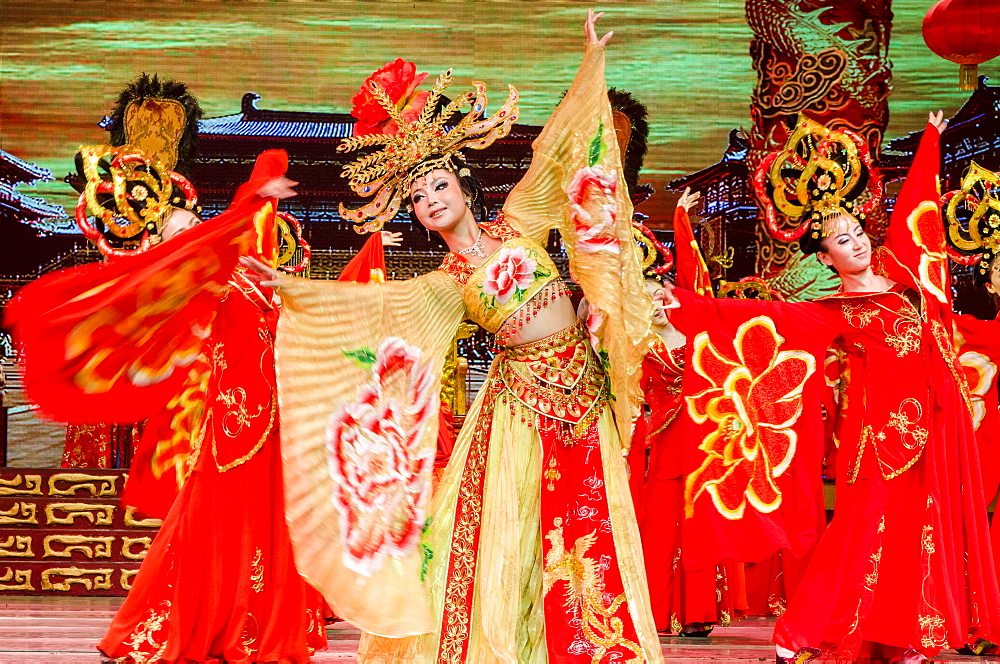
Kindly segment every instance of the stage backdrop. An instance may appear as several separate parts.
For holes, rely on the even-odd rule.
[[[72,169],[72,155],[80,144],[102,142],[106,133],[96,126],[123,84],[141,72],[154,72],[188,83],[210,117],[238,112],[240,97],[249,90],[261,94],[260,108],[346,112],[361,81],[376,68],[396,57],[408,58],[432,75],[453,66],[457,82],[480,78],[498,95],[508,81],[521,89],[522,122],[542,124],[570,82],[584,44],[580,25],[588,3],[551,1],[361,2],[336,1],[242,2],[160,0],[154,3],[77,0],[4,0],[0,23],[0,148],[63,176]],[[751,37],[741,0],[662,0],[605,3],[603,26],[616,32],[608,60],[608,82],[635,93],[650,109],[651,141],[643,179],[656,183],[662,208],[664,181],[719,161],[730,128],[749,126],[748,104],[754,80],[747,48]],[[947,117],[968,97],[956,89],[957,68],[928,52],[920,36],[920,22],[932,0],[896,0],[890,50],[895,89],[890,99],[891,118],[886,139],[922,128],[929,109],[944,108]],[[75,197],[62,182],[20,188],[71,209]],[[1000,68],[996,60],[980,70],[996,77]]]

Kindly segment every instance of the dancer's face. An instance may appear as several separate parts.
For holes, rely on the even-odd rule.
[[[160,228],[160,236],[163,241],[169,240],[184,231],[194,227],[201,222],[200,218],[189,210],[178,208],[173,208],[169,216]]]
[[[871,242],[863,228],[854,218],[847,215],[841,215],[830,222],[833,231],[821,242],[821,250],[817,252],[817,258],[824,264],[833,268],[839,274],[853,274],[862,272],[870,267],[872,254]]]
[[[662,302],[658,297],[662,289],[662,285],[658,282],[648,278],[645,282],[645,290],[653,299],[653,307],[652,324],[662,326],[667,324],[669,320]]]
[[[988,292],[994,295],[1000,294],[1000,257],[995,257],[991,264],[989,275],[989,280],[985,285]]]
[[[429,230],[447,233],[464,221],[476,222],[468,205],[457,176],[449,170],[437,169],[417,179],[412,184],[410,190],[410,199],[415,215],[422,225]]]

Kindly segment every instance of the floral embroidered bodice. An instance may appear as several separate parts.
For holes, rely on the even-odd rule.
[[[497,334],[501,341],[510,337],[537,312],[566,292],[556,266],[544,248],[532,239],[523,235],[508,223],[501,213],[495,222],[482,224],[483,231],[503,241],[503,245],[479,267],[475,267],[463,257],[453,252],[448,254],[439,269],[451,276],[461,291],[469,318],[491,333]]]

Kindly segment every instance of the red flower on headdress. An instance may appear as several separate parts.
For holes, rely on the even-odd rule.
[[[408,62],[399,58],[378,70],[367,79],[352,100],[353,107],[351,113],[357,120],[354,129],[354,136],[361,136],[371,134],[396,134],[399,128],[372,93],[371,83],[376,81],[399,111],[402,118],[408,122],[414,121],[422,110],[430,93],[426,91],[415,92],[416,87],[429,75],[425,72],[417,74],[415,63]]]

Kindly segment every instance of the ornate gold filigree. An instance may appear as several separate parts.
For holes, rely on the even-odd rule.
[[[109,568],[91,569],[83,569],[76,567],[69,567],[65,568],[50,568],[41,572],[41,590],[70,591],[73,584],[78,584],[89,590],[111,590],[111,576],[114,570]],[[51,577],[63,577],[62,579],[53,581]],[[90,574],[94,578],[87,578]]]
[[[51,475],[48,481],[48,496],[75,496],[77,491],[82,489],[88,491],[91,497],[112,497],[117,495],[116,486],[117,475],[91,475],[83,473],[60,473]],[[69,486],[60,488],[59,484],[63,482],[70,482]]]
[[[111,557],[111,548],[114,536],[60,535],[46,535],[43,540],[43,557],[66,558],[71,558],[74,552],[78,552],[90,559]],[[65,545],[60,549],[53,548],[53,544]]]
[[[0,540],[0,558],[13,557],[30,558],[34,556],[32,548],[32,535],[10,535],[6,539]]]
[[[0,496],[42,496],[41,475],[21,475],[20,473],[9,479],[0,478]]]
[[[115,505],[68,502],[64,503],[51,503],[45,506],[46,525],[73,525],[78,517],[85,519],[94,525],[112,525]],[[63,512],[63,516],[57,516],[58,512]]]

